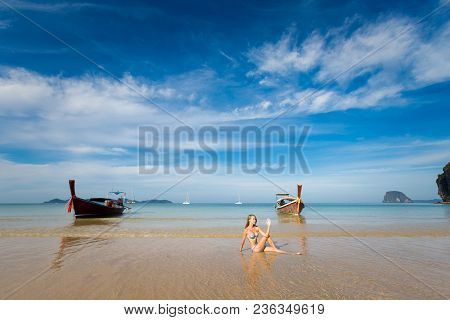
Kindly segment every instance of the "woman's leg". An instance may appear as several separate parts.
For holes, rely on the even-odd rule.
[[[274,252],[279,253],[292,254],[285,251],[279,250],[275,245],[270,236],[270,232],[271,220],[267,218],[267,227],[266,236],[262,237],[260,242],[258,242],[256,246],[253,250],[253,252]],[[271,247],[266,247],[265,245],[267,241]],[[301,253],[296,253],[294,254],[298,255]]]
[[[270,238],[270,234],[271,220],[268,218],[266,221],[267,227],[266,234],[267,235],[262,237],[260,243],[259,241],[253,250],[253,252],[261,252],[265,251],[265,247],[266,241]]]
[[[284,254],[289,253],[278,249],[274,247],[265,247],[264,250],[264,252],[269,252],[282,253]]]
[[[278,249],[272,240],[272,239],[270,236],[267,240],[267,242],[272,248],[277,249]]]
[[[284,253],[288,253],[286,252],[281,250],[276,247],[271,237],[270,236],[267,240],[267,243],[271,246],[269,247],[265,247],[264,252],[271,252]]]
[[[264,252],[265,248],[266,240],[267,242],[268,237],[264,236],[261,239],[256,245],[253,250],[253,252]]]
[[[267,247],[265,246],[266,242],[268,243],[273,242],[270,237],[262,237],[261,241],[259,242],[253,250],[254,253],[267,252],[281,253],[284,254],[301,255],[301,253],[300,252],[294,253],[283,251],[273,246]]]

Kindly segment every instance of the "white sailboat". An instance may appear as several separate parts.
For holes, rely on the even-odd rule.
[[[184,202],[181,204],[185,205],[189,205],[190,204],[189,197],[188,193],[186,193],[186,197]]]
[[[242,205],[242,203],[240,199],[240,195],[238,195],[238,201],[234,203],[236,204],[234,205]]]

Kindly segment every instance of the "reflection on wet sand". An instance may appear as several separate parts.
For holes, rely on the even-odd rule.
[[[279,214],[277,215],[278,219],[278,222],[281,223],[288,223],[305,224],[306,222],[306,218],[302,215],[287,215]]]
[[[64,260],[68,257],[80,251],[85,248],[89,247],[96,244],[104,245],[108,243],[109,239],[105,238],[96,238],[74,237],[61,237],[60,243],[58,251],[54,254],[55,256],[51,263],[51,269],[55,270],[59,270],[63,265]]]
[[[272,266],[275,260],[284,256],[284,254],[272,253],[267,252],[257,253],[250,253],[246,258],[242,252],[240,254],[242,269],[243,269],[245,278],[249,287],[253,294],[260,297],[264,297],[264,289],[268,286],[262,278],[261,280],[262,276],[268,277],[272,275]],[[300,251],[301,255],[304,256],[307,254],[307,238],[303,236],[299,237]],[[266,297],[266,299],[270,299],[270,297]],[[266,280],[271,281],[270,278]]]
[[[114,218],[108,219],[91,219],[86,218],[82,219],[76,219],[69,225],[74,227],[91,226],[115,226],[119,224],[121,220],[121,219]]]
[[[59,270],[62,266],[65,259],[70,256],[80,251],[85,248],[89,247],[95,244],[99,245],[104,245],[108,243],[111,239],[103,238],[97,238],[75,237],[61,237],[60,243],[58,251],[54,254],[55,256],[51,263],[51,269],[55,270]]]
[[[306,236],[302,236],[300,237],[299,238],[299,246],[300,248],[299,253],[304,256],[307,255],[307,240]]]
[[[248,258],[245,258],[241,252],[241,262],[244,273],[245,278],[249,287],[253,294],[261,297],[265,287],[261,280],[262,275],[267,275],[271,274],[271,267],[276,258],[280,255],[279,254],[269,253],[256,253],[250,254]]]
[[[58,251],[54,254],[55,256],[51,263],[51,269],[55,270],[59,270],[62,266],[65,259],[69,256],[75,253],[80,251],[85,248],[94,245],[103,245],[107,244],[110,239],[106,238],[99,238],[97,234],[97,236],[89,237],[69,236],[65,236],[61,237]],[[110,227],[114,227],[117,223],[117,220],[99,219],[77,219],[72,222],[69,228],[73,227],[98,226],[105,226],[106,230]]]

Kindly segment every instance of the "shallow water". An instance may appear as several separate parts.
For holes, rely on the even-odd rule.
[[[82,236],[126,237],[239,237],[247,215],[254,212],[259,218],[259,225],[264,227],[265,218],[270,217],[273,222],[273,232],[279,236],[295,236],[300,233],[317,236],[349,236],[348,232],[362,236],[437,236],[450,235],[450,206],[427,204],[311,204],[302,211],[302,218],[277,215],[272,204],[248,204],[240,206],[229,204],[194,204],[187,206],[177,204],[149,205],[137,204],[122,218],[74,220],[72,215],[66,214],[63,204],[39,204],[35,205],[0,205],[0,236],[59,236],[63,235]]]
[[[450,297],[450,206],[426,204],[403,204],[395,205],[373,204],[356,205],[344,204],[312,204],[302,212],[304,219],[278,216],[270,203],[238,206],[214,204],[190,205],[143,205],[137,204],[131,213],[121,218],[75,220],[64,211],[64,205],[0,205],[0,250],[1,260],[0,297],[6,299],[444,299]],[[262,228],[266,217],[273,219],[272,234],[276,244],[284,250],[302,255],[252,254],[246,244],[244,252],[239,254],[240,235],[247,213],[256,213]]]

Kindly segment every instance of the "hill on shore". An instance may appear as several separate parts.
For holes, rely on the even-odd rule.
[[[62,203],[66,203],[69,201],[67,200],[63,200],[56,198],[48,201],[42,202],[45,204],[49,204]]]

